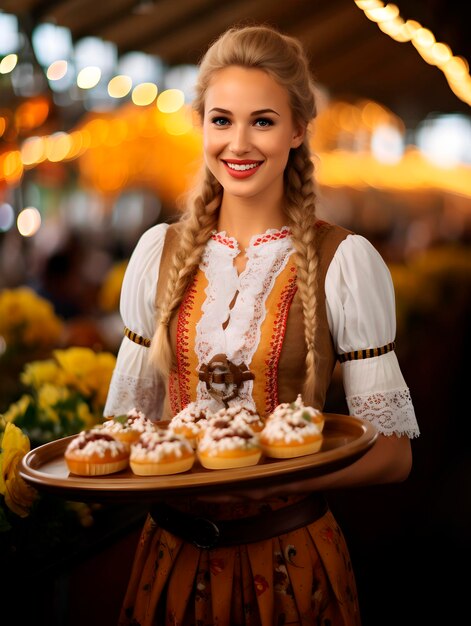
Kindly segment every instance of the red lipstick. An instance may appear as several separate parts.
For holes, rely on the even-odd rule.
[[[226,170],[232,177],[239,179],[244,179],[249,177],[256,173],[263,161],[252,160],[248,159],[242,160],[232,160],[223,160]]]

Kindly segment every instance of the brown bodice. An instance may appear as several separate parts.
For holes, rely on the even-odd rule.
[[[248,368],[255,373],[253,396],[258,412],[267,415],[279,403],[293,401],[304,389],[306,349],[302,302],[296,282],[296,267],[293,253],[286,267],[277,278],[266,302],[267,314],[263,323],[260,344]],[[199,269],[177,313],[173,316],[169,326],[174,356],[174,366],[168,382],[165,415],[168,419],[195,398],[198,379],[198,362],[194,351],[195,329],[204,299],[204,288],[207,281],[203,272]],[[336,356],[328,324],[324,288],[326,273],[339,244],[350,234],[348,230],[319,221],[317,225],[317,247],[319,251],[318,272],[318,285],[316,311],[317,326],[315,343],[317,356],[315,389],[314,398],[303,398],[306,402],[322,410],[336,360]],[[177,223],[168,227],[161,260],[156,298],[157,309],[163,297],[172,256],[178,244],[181,224]]]

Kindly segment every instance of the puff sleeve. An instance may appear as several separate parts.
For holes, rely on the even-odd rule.
[[[386,435],[396,434],[414,437],[420,434],[410,394],[394,351],[368,358],[361,358],[361,351],[370,348],[380,348],[394,342],[396,331],[395,302],[394,288],[389,270],[380,254],[368,240],[359,235],[349,235],[339,246],[330,265],[326,276],[325,287],[328,321],[337,354],[349,354],[352,358],[340,364],[348,408],[351,414],[372,422],[380,433]]]
[[[142,337],[151,339],[154,333],[155,317],[155,300],[160,262],[168,224],[158,224],[145,232],[139,240],[130,258],[123,281],[120,300],[120,312],[125,327]],[[164,383],[154,368],[148,361],[149,348],[132,341],[125,336],[122,341],[118,352],[116,365],[111,380],[104,412],[105,416],[124,414],[133,408],[140,410],[153,420],[160,419],[165,393]]]

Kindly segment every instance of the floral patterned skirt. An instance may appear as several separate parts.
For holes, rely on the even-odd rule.
[[[137,548],[131,575],[119,622],[119,626],[262,626],[293,625],[316,626],[360,626],[361,622],[354,576],[344,536],[329,509],[321,518],[301,529],[255,543],[203,550],[158,527],[149,514]]]

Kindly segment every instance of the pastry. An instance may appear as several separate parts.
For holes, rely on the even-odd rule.
[[[232,420],[227,417],[215,417],[210,420],[204,432],[198,441],[197,453],[200,462],[206,469],[224,469],[250,466],[258,463],[262,453],[257,436],[247,424],[240,420]]]
[[[109,474],[118,472],[128,467],[129,457],[129,445],[116,439],[109,434],[95,430],[88,430],[80,433],[69,443],[65,451],[64,455],[68,469],[71,473],[83,476],[96,476]]]
[[[283,403],[277,406],[273,411],[272,415],[285,414],[301,409],[308,413],[309,413],[311,421],[317,425],[322,432],[325,422],[325,418],[324,414],[320,411],[311,406],[304,405],[301,394],[298,395],[295,401],[291,403]]]
[[[107,433],[120,440],[130,444],[138,440],[140,435],[144,432],[154,432],[156,429],[154,422],[148,418],[141,412],[133,408],[126,414],[116,416],[106,419],[104,423],[99,427],[100,430]]]
[[[203,428],[207,425],[208,421],[213,415],[202,402],[191,402],[175,416],[171,420],[168,429],[174,433],[186,437],[190,442],[193,448],[196,448],[198,438]]]
[[[312,407],[308,407],[303,404],[299,395],[297,401],[289,404],[285,403],[278,406],[268,418],[264,428],[260,434],[260,444],[265,455],[274,458],[289,458],[302,456],[319,452],[323,440],[322,431],[324,424],[324,416],[318,411]]]
[[[256,411],[248,407],[240,405],[241,406],[231,406],[227,408],[220,409],[213,417],[226,417],[231,420],[240,420],[249,426],[253,432],[258,433],[264,428],[264,421]]]
[[[170,431],[156,430],[157,431],[143,433],[136,442],[131,445],[130,458],[130,467],[134,474],[141,475],[164,475],[180,473],[190,470],[196,458],[195,452],[190,443],[186,438],[175,434]]]

